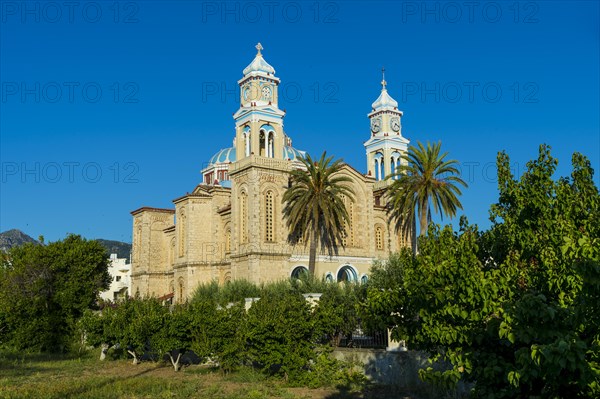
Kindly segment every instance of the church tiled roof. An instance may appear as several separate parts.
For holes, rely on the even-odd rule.
[[[303,151],[298,150],[290,146],[285,146],[284,149],[284,159],[294,160],[300,157],[305,155],[305,152]]]

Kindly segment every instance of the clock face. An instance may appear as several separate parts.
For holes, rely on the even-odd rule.
[[[251,89],[249,85],[245,85],[243,89],[243,97],[245,101],[248,101],[250,99],[251,95]]]
[[[400,128],[400,119],[397,117],[393,117],[390,122],[390,125],[391,129],[395,132],[399,132]]]
[[[262,89],[262,96],[264,100],[270,101],[272,97],[272,92],[270,87],[268,86],[264,86]]]
[[[381,129],[381,118],[377,117],[379,118],[373,118],[371,121],[371,129],[373,133],[378,133]]]

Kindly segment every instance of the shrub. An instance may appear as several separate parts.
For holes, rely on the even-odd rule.
[[[302,372],[306,369],[310,360],[314,358],[315,334],[309,306],[302,295],[292,293],[287,295],[267,296],[254,303],[248,312],[246,334],[247,354],[249,361],[261,368],[267,374],[284,376],[286,380],[299,380]]]

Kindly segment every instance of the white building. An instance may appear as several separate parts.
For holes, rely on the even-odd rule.
[[[100,297],[104,300],[109,301],[116,301],[128,296],[131,289],[131,265],[126,258],[117,258],[117,254],[110,254],[110,264],[108,268],[109,275],[111,276],[111,282],[109,290],[100,293]]]

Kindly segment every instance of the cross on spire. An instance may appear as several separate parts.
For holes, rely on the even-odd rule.
[[[260,42],[254,47],[256,48],[258,52],[257,51],[257,55],[261,55],[261,50],[263,50],[264,49]]]
[[[382,85],[382,89],[386,89],[387,81],[386,83],[385,76],[385,69],[386,68],[382,67],[382,79],[381,83]]]

